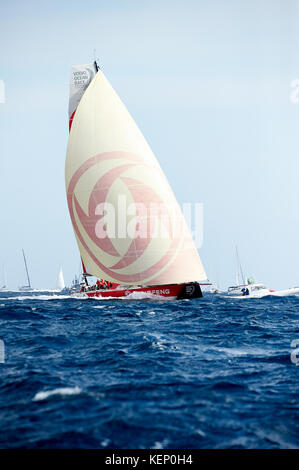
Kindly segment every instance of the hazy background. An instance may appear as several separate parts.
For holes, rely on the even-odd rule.
[[[274,288],[299,285],[299,254],[298,245],[299,223],[299,154],[299,103],[291,99],[291,82],[299,77],[299,2],[295,0],[219,0],[83,1],[18,1],[0,2],[0,78],[6,85],[6,103],[0,104],[1,208],[0,263],[6,267],[9,287],[14,288],[26,281],[21,251],[24,246],[34,288],[55,287],[60,263],[68,285],[79,269],[80,260],[67,209],[64,182],[64,166],[68,132],[67,115],[70,65],[91,62],[94,57],[94,48],[103,71],[137,122],[161,164],[180,202],[204,202],[204,241],[200,254],[209,277],[223,288],[235,282],[235,261],[234,248],[237,243],[244,271]]]

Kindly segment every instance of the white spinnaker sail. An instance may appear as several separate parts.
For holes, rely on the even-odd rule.
[[[73,118],[68,144],[66,163],[66,185],[69,211],[82,260],[89,274],[123,284],[161,285],[171,283],[180,283],[206,279],[206,275],[200,259],[175,197],[155,157],[143,136],[125,107],[101,71],[98,71],[83,95]],[[103,203],[113,208],[116,222],[107,228],[107,209],[103,210]],[[163,207],[162,213],[156,210],[157,207]]]
[[[65,284],[62,270],[62,267],[60,267],[59,273],[57,281],[57,288],[61,290],[63,290],[65,288]]]

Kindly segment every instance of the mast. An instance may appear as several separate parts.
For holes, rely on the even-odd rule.
[[[240,283],[239,274],[241,274],[241,278],[242,278],[243,285],[245,285],[245,280],[242,268],[239,257],[238,250],[237,246],[236,245],[236,250],[237,268],[237,278],[238,286]]]
[[[238,251],[236,246],[235,250],[236,248],[236,284],[239,285],[240,285],[240,277],[238,257]]]
[[[25,255],[24,250],[25,249],[22,249],[24,261],[26,271],[28,283],[28,287],[32,288],[31,287],[31,285],[29,276],[27,264]]]
[[[84,263],[82,258],[81,257],[82,269],[83,271],[82,276],[86,285],[88,286],[89,285],[88,282],[88,276],[90,276],[86,270]]]

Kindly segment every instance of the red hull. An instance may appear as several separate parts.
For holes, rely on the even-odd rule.
[[[170,300],[196,298],[202,297],[202,294],[200,286],[197,282],[185,284],[172,284],[160,286],[139,287],[117,288],[94,290],[82,292],[82,296],[92,298],[98,297],[103,298],[116,298],[125,297],[135,299],[142,298],[151,297],[159,299],[162,297]]]

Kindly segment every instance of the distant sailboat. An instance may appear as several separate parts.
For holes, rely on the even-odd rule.
[[[57,285],[58,290],[62,291],[63,290],[65,289],[65,285],[62,269],[62,268],[61,266],[59,272],[58,276]]]
[[[28,291],[32,291],[33,290],[31,285],[29,275],[27,263],[25,255],[24,249],[22,249],[23,256],[25,267],[27,278],[27,283],[29,284],[19,287],[19,291],[24,291],[24,292]]]
[[[0,288],[0,292],[3,292],[8,291],[7,284],[7,280],[6,271],[4,267],[3,268],[3,277],[4,283]]]

